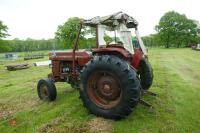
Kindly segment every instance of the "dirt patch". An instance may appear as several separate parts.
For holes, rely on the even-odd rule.
[[[60,123],[64,122],[64,119],[60,118],[55,118],[57,119],[54,119],[51,121],[45,124],[38,129],[37,129],[36,133],[48,133],[46,132],[51,133],[55,133],[59,131],[56,131],[55,126],[59,125]]]
[[[43,125],[38,129],[37,128],[36,133],[88,133],[88,130],[86,126],[78,126],[80,125],[76,122],[72,121],[67,121],[63,115],[62,117],[58,117],[47,123]],[[60,126],[61,124],[61,128]]]
[[[89,121],[88,124],[90,130],[89,131],[89,132],[94,133],[111,133],[112,131],[112,121],[110,120],[105,119],[101,118],[97,118],[99,117],[95,118]]]
[[[16,126],[17,123],[15,119],[11,119],[9,122],[9,125],[12,126]]]
[[[21,98],[18,99],[14,101],[5,101],[2,103],[0,103],[0,120],[3,119],[7,119],[11,117],[11,116],[17,112],[27,110],[32,108],[38,104],[37,100],[33,99],[19,99]]]
[[[19,102],[21,103],[16,105],[21,109],[19,110],[26,110],[31,109],[36,106],[38,105],[38,99],[32,98],[28,99],[27,97],[27,99],[23,99],[23,100]]]
[[[0,103],[0,120],[3,119],[7,119],[11,116],[13,115],[11,114],[15,114],[13,113],[17,112],[18,109],[13,106],[6,104]]]

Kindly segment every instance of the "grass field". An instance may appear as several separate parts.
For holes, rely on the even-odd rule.
[[[159,95],[157,97],[145,96],[144,99],[153,104],[153,108],[149,108],[139,104],[132,114],[126,119],[115,121],[100,118],[88,113],[87,109],[83,107],[81,100],[80,101],[78,91],[74,90],[66,83],[56,83],[58,93],[57,100],[51,103],[44,102],[39,100],[36,91],[37,80],[44,77],[51,71],[48,67],[37,67],[31,66],[30,69],[15,71],[6,71],[4,65],[8,64],[23,63],[25,62],[23,60],[0,62],[0,133],[23,132],[27,133],[36,132],[68,132],[73,133],[92,132],[90,133],[96,132],[135,133],[200,133],[200,52],[194,51],[190,49],[149,49],[149,55],[150,61],[154,69],[154,82],[151,91],[155,92]],[[30,64],[39,60],[25,61]]]

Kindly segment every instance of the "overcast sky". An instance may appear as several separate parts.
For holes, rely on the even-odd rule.
[[[186,15],[188,18],[193,19],[200,21],[200,4],[199,0],[101,0],[97,1],[93,0],[0,0],[0,20],[4,22],[9,28],[8,32],[11,36],[6,39],[18,38],[23,39],[29,38],[38,39],[43,39],[54,38],[54,34],[56,30],[58,25],[62,24],[69,18],[75,16],[88,19],[97,16],[108,15],[120,11],[122,11],[134,17],[139,23],[139,29],[142,36],[150,34],[155,32],[154,28],[156,24],[158,24],[160,17],[166,12],[173,10]]]

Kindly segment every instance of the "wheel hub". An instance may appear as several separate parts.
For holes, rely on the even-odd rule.
[[[48,96],[47,86],[43,84],[42,86],[41,84],[41,87],[40,92],[41,90],[41,96],[44,98],[42,99],[46,99]]]
[[[97,87],[97,88],[99,95],[106,99],[111,100],[113,100],[117,98],[118,95],[119,97],[119,89],[116,82],[113,78],[114,77],[108,76],[103,76],[98,80]]]
[[[105,108],[109,108],[113,107],[119,102],[121,93],[121,90],[119,86],[119,82],[115,79],[113,75],[106,72],[99,72],[94,74],[90,77],[88,81],[89,82],[88,91],[89,95],[94,102],[98,105],[103,106]]]
[[[112,87],[111,89],[109,84],[104,84],[103,88],[102,88],[104,93],[110,93],[112,91]]]

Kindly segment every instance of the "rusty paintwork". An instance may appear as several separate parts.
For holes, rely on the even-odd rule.
[[[143,54],[140,48],[135,48],[134,51],[135,54],[131,55],[128,51],[123,48],[122,46],[114,44],[115,45],[109,45],[105,48],[99,48],[93,49],[93,53],[104,54],[111,54],[115,55],[117,53],[121,55],[126,61],[130,62],[130,63],[135,69],[139,69],[140,62],[143,57]]]
[[[48,76],[48,78],[56,82],[57,81],[67,82],[73,84],[78,82],[80,76],[80,72],[76,69],[82,69],[84,65],[88,62],[89,62],[92,57],[92,55],[100,54],[120,55],[124,59],[130,63],[136,70],[139,68],[140,60],[142,59],[143,53],[141,49],[134,49],[135,54],[130,54],[124,47],[119,44],[108,45],[105,47],[99,47],[99,43],[100,42],[96,41],[96,48],[94,48],[91,50],[92,54],[87,53],[89,52],[83,51],[77,51],[78,49],[78,42],[80,37],[80,33],[82,28],[82,24],[81,22],[80,26],[73,48],[74,49],[70,52],[53,52],[49,53],[49,59],[52,60],[52,74],[51,72]],[[64,72],[62,68],[67,67],[71,69],[67,72]],[[98,40],[98,27],[96,27],[96,40]]]
[[[91,59],[91,55],[88,52],[84,51],[75,51],[75,55],[73,58],[73,52],[53,52],[49,53],[49,59],[52,60],[52,74],[49,74],[49,76],[47,76],[55,81],[64,81],[62,80],[63,78],[61,77],[68,76],[72,76],[72,73],[67,74],[64,72],[62,70],[64,66],[64,65],[68,67],[73,71],[73,67],[80,66],[81,67],[82,67]],[[78,74],[79,73],[74,73],[74,76],[77,76]],[[74,66],[73,65],[73,59],[74,61]]]
[[[122,46],[118,45],[119,46],[111,45],[106,46],[108,47],[102,48],[96,48],[92,50],[94,52],[92,53],[106,54],[118,53],[122,55],[123,57],[127,59],[131,57],[130,53],[123,48]]]
[[[53,52],[49,53],[49,59],[53,61],[69,61],[69,62],[73,61],[73,52]],[[75,62],[82,66],[83,66],[90,60],[91,56],[85,51],[76,51],[75,54],[74,58]]]
[[[89,62],[92,57],[90,56],[92,55],[85,51],[75,51],[75,55],[73,58],[73,52],[53,52],[49,53],[49,59],[52,60],[52,66],[53,66],[52,70],[52,74],[49,75],[49,78],[56,80],[54,81],[58,81],[60,80],[60,76],[65,75],[67,74],[63,74],[62,69],[63,68],[62,64],[64,61],[66,65],[67,63],[69,67],[72,68],[72,72],[76,66],[80,66],[82,67],[88,62]],[[132,55],[126,50],[122,47],[120,46],[113,46],[115,45],[104,48],[96,48],[92,49],[93,56],[95,54],[101,54],[99,55],[106,54],[113,54],[111,55],[119,54],[132,65],[135,69],[139,69],[140,60],[142,59],[142,54],[143,56],[141,49],[134,49],[135,54]],[[77,75],[75,68],[74,74],[75,78],[78,74]],[[74,67],[73,64],[73,59],[74,61]]]
[[[136,69],[139,69],[141,59],[143,58],[143,54],[141,49],[139,48],[136,48],[135,47],[134,52],[136,54],[132,55],[131,65]],[[145,56],[145,58],[146,58],[146,57]]]

